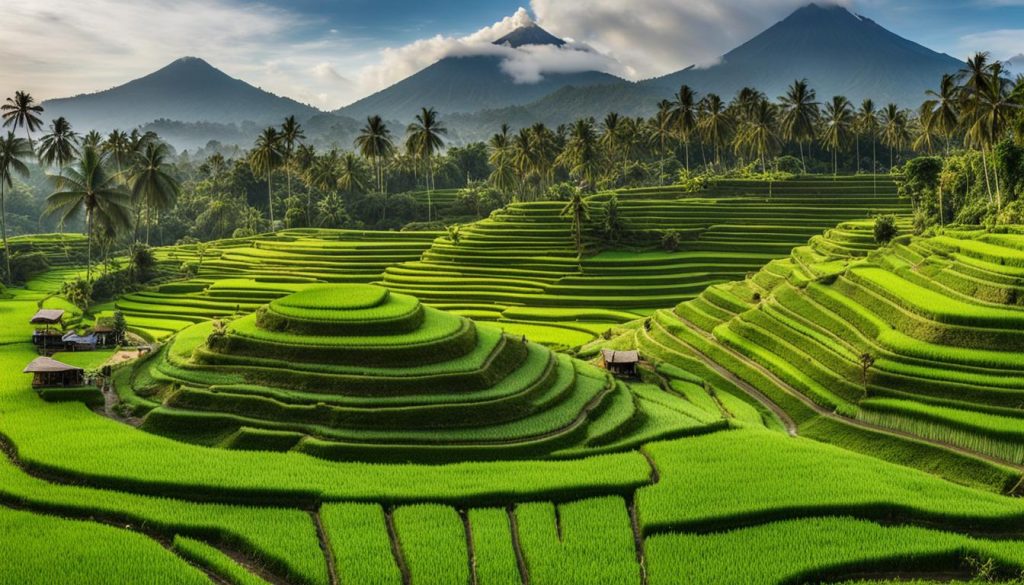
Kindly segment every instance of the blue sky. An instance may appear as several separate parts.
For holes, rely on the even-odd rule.
[[[24,87],[42,99],[105,89],[148,73],[183,55],[199,56],[230,74],[259,86],[326,109],[338,107],[397,81],[447,54],[472,52],[531,16],[554,34],[575,40],[603,56],[603,69],[635,79],[664,74],[695,63],[706,64],[808,2],[805,0],[225,0],[37,0],[5,6],[2,28],[6,42],[0,45],[0,96]],[[977,50],[989,50],[999,59],[1024,51],[1024,0],[840,0],[841,4],[914,41],[961,58]]]

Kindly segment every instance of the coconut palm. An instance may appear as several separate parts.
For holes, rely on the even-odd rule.
[[[760,99],[756,104],[752,105],[735,139],[737,153],[746,153],[761,162],[762,173],[767,173],[767,157],[780,147],[778,127],[778,115],[776,106],[766,99]]]
[[[268,127],[262,131],[249,155],[249,163],[254,174],[266,177],[268,189],[268,207],[271,231],[275,231],[274,216],[274,208],[272,184],[272,174],[274,170],[280,167],[283,157],[280,134],[275,127]]]
[[[167,161],[169,150],[165,143],[157,141],[147,142],[143,152],[138,154],[129,182],[131,187],[132,200],[137,209],[146,206],[146,244],[150,243],[150,229],[152,222],[152,213],[170,209],[176,203],[180,190],[179,182],[171,173],[172,167]]]
[[[955,75],[949,74],[943,74],[938,91],[928,90],[925,94],[931,98],[924,102],[924,109],[928,111],[930,115],[929,120],[933,129],[945,139],[945,153],[949,155],[950,142],[960,123],[960,92]]]
[[[860,135],[865,135],[870,138],[872,147],[872,158],[873,194],[877,195],[877,156],[876,149],[879,130],[879,122],[877,112],[873,100],[869,99],[864,99],[857,113],[857,120],[858,140]],[[860,161],[858,156],[858,172],[860,169]]]
[[[367,122],[355,140],[355,146],[363,157],[371,161],[374,167],[377,191],[383,193],[384,177],[383,173],[384,161],[394,154],[394,145],[391,133],[379,114],[367,118]]]
[[[894,103],[890,103],[883,109],[880,122],[882,143],[890,149],[890,171],[894,165],[894,153],[905,150],[910,139],[907,113]]]
[[[695,93],[688,85],[682,85],[680,89],[675,95],[672,104],[672,116],[678,132],[679,138],[684,146],[687,172],[690,171],[689,145],[691,137],[697,129],[697,102]]]
[[[617,158],[621,159],[622,167],[622,179],[625,180],[626,172],[627,158],[624,147],[625,138],[624,133],[626,125],[623,118],[616,112],[609,112],[602,121],[598,143],[604,151],[607,158],[611,161]]]
[[[0,140],[0,225],[2,229],[3,249],[5,261],[5,282],[11,285],[12,275],[10,263],[11,252],[8,245],[6,225],[5,189],[13,188],[13,176],[18,175],[24,177],[29,177],[29,169],[25,162],[33,155],[31,147],[25,139],[17,138],[12,131],[8,131],[6,137]]]
[[[29,93],[22,91],[16,91],[14,97],[7,98],[6,103],[0,106],[0,114],[4,118],[3,127],[11,126],[15,128],[21,127],[25,129],[29,147],[34,151],[34,146],[32,141],[31,132],[39,130],[43,125],[42,119],[38,116],[43,112],[43,107],[36,104],[34,99]]]
[[[803,171],[807,172],[804,155],[804,144],[814,140],[816,132],[816,126],[820,113],[815,90],[810,88],[806,79],[794,81],[789,87],[785,95],[779,97],[781,107],[780,126],[783,140],[798,143]]]
[[[115,175],[108,171],[106,156],[94,147],[84,147],[76,161],[65,169],[61,175],[51,177],[58,189],[47,198],[46,215],[57,215],[62,223],[84,211],[88,245],[87,280],[92,281],[92,240],[99,238],[113,240],[120,232],[130,228],[132,219],[130,195],[125,191]]]
[[[346,152],[338,162],[337,187],[343,191],[351,194],[365,192],[365,169],[361,160],[354,152]]]
[[[81,147],[87,147],[100,148],[104,140],[101,134],[95,130],[91,130],[82,138]]]
[[[124,167],[131,159],[133,152],[133,145],[126,133],[118,129],[114,129],[108,135],[100,147],[101,153],[109,157],[114,162],[117,173],[116,179],[120,181],[126,182],[127,175],[124,171]]]
[[[286,172],[287,195],[290,199],[292,195],[292,188],[291,184],[292,174],[291,168],[292,158],[295,152],[296,147],[306,138],[303,129],[296,119],[294,114],[285,118],[282,124],[280,132],[280,141],[282,157],[282,163]]]
[[[676,135],[676,125],[672,113],[672,105],[668,100],[662,100],[658,106],[658,111],[648,124],[650,141],[656,148],[659,160],[659,184],[664,184],[664,159],[668,156],[669,146]]]
[[[715,155],[715,165],[721,165],[721,151],[730,141],[735,130],[735,123],[731,114],[720,96],[713,94],[708,94],[701,102],[701,112],[698,127],[704,141],[713,147]]]
[[[583,250],[583,233],[585,222],[589,220],[589,206],[583,197],[580,192],[575,192],[561,211],[561,217],[570,217],[575,246],[578,256],[582,256]]]
[[[573,124],[569,132],[569,137],[565,147],[557,159],[557,163],[568,171],[571,176],[581,181],[587,190],[592,190],[596,185],[601,163],[597,137],[593,119],[580,119]]]
[[[492,136],[488,143],[488,160],[492,170],[488,178],[491,185],[500,192],[510,194],[516,189],[517,176],[513,161],[513,152],[509,128],[508,124],[502,124],[500,131]]]
[[[316,157],[304,174],[305,181],[308,185],[324,194],[328,194],[337,188],[338,184],[339,153],[334,149],[322,155]]]
[[[935,151],[935,145],[939,143],[942,137],[942,133],[938,130],[936,121],[937,115],[929,108],[927,103],[922,103],[916,115],[911,121],[911,135],[914,137],[912,147],[916,151],[931,154]]]
[[[447,133],[447,129],[440,122],[437,111],[433,108],[422,108],[421,112],[416,115],[414,122],[407,127],[407,146],[411,154],[415,154],[427,167],[428,221],[432,221],[432,193],[434,186],[433,156],[444,147],[444,137]]]
[[[1014,113],[1021,107],[1011,99],[1009,82],[1004,78],[1001,64],[997,62],[989,66],[987,79],[981,80],[979,86],[971,91],[972,97],[969,102],[966,114],[967,126],[966,140],[981,149],[987,177],[988,173],[986,158],[992,160],[992,156],[986,157],[986,150],[991,156],[991,150],[1006,135]],[[997,208],[1001,209],[1002,205],[1001,187],[999,173],[993,169]]]
[[[827,149],[832,150],[834,166],[834,176],[838,175],[838,152],[848,141],[851,134],[855,116],[850,102],[845,96],[834,96],[831,101],[827,103],[822,119],[823,125],[821,139]]]
[[[58,117],[51,122],[49,133],[43,136],[40,143],[39,154],[40,161],[44,164],[51,166],[56,166],[60,170],[77,155],[78,149],[79,137],[72,129],[71,124],[63,117]]]

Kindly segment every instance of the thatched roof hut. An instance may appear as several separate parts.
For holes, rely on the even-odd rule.
[[[33,380],[32,384],[34,388],[53,387],[64,387],[81,386],[85,384],[84,370],[80,367],[72,366],[48,357],[42,356],[35,359],[24,368],[23,373],[33,373]]]

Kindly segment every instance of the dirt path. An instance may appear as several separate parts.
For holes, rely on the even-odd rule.
[[[799,400],[819,415],[856,427],[871,431],[912,440],[948,450],[953,452],[1024,472],[1024,466],[1003,460],[990,455],[942,441],[935,440],[841,415],[820,405],[781,379],[765,367],[717,340],[712,334],[708,334],[699,329],[696,325],[682,317],[673,313],[675,318],[692,330],[700,334],[718,347],[746,365],[762,374],[781,390]],[[714,362],[707,356],[697,351],[698,356],[711,367]],[[792,435],[796,433],[795,424]],[[722,367],[718,365],[716,372]]]

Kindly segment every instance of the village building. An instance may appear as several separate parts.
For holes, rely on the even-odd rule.
[[[33,332],[32,341],[34,345],[41,348],[44,352],[50,349],[54,350],[61,349],[63,345],[62,335],[64,311],[59,309],[40,309],[30,320],[30,324],[44,326],[41,328],[37,327]]]
[[[80,367],[72,366],[45,356],[41,356],[35,359],[24,368],[23,373],[29,373],[33,374],[32,388],[72,387],[82,386],[86,383],[84,370]]]
[[[639,352],[635,350],[624,351],[605,349],[601,349],[601,356],[602,366],[611,373],[618,376],[635,376],[637,372],[636,368],[640,360]]]

